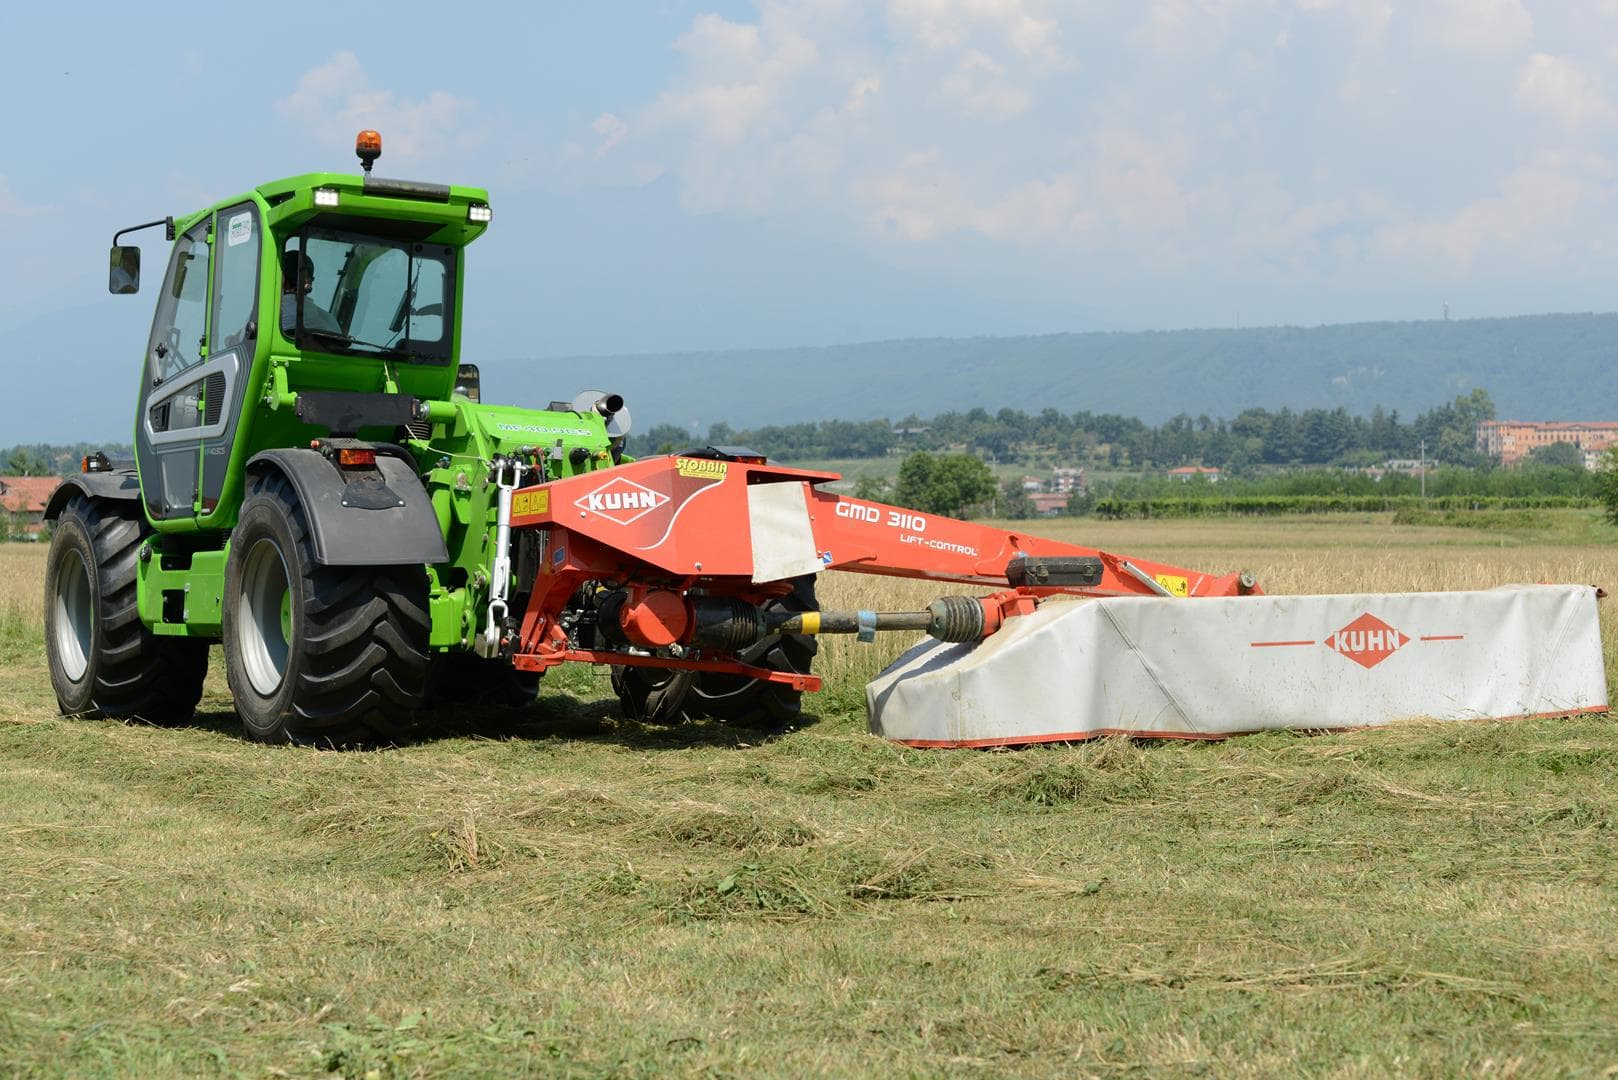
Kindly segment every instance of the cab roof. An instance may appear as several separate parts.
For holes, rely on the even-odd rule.
[[[392,179],[375,176],[317,172],[298,175],[261,184],[249,192],[176,220],[175,228],[182,233],[210,212],[246,201],[260,201],[265,208],[267,228],[283,236],[318,218],[351,222],[357,218],[397,222],[416,240],[464,247],[486,231],[488,220],[472,220],[475,207],[487,213],[488,192],[481,188]]]

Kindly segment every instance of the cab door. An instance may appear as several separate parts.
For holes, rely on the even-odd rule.
[[[201,221],[177,240],[159,299],[149,340],[136,429],[136,452],[148,514],[154,520],[191,519],[214,508],[228,472],[229,448],[237,430],[245,375],[250,371],[257,334],[256,311],[261,231],[256,210],[250,202],[224,210]]]
[[[205,422],[198,435],[202,442],[197,507],[199,515],[208,516],[216,510],[228,475],[232,448],[242,426],[246,386],[252,369],[258,336],[258,303],[261,266],[262,227],[256,206],[251,201],[219,211],[216,217],[210,333],[213,346],[206,365],[200,371],[205,383]]]
[[[136,422],[136,456],[148,515],[155,521],[193,516],[197,490],[199,454],[198,431],[205,421],[204,378],[200,372],[208,355],[207,314],[210,273],[209,242],[212,229],[211,217],[196,224],[177,239],[158,300],[148,344]]]

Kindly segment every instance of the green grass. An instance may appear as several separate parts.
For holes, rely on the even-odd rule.
[[[170,730],[55,717],[37,630],[17,622],[0,666],[0,1074],[22,1076],[656,1076],[1603,1075],[1618,1062],[1618,732],[1610,718],[1427,725],[1328,736],[1260,735],[1218,744],[1097,744],[996,753],[909,751],[866,735],[851,661],[803,728],[770,736],[705,723],[661,730],[622,720],[600,675],[582,668],[550,675],[538,709],[439,716],[445,735],[386,752],[334,753],[257,746],[241,740],[217,669],[194,724]],[[1385,572],[1487,579],[1541,564],[1534,550],[1435,541],[1423,534],[1421,553]],[[1197,531],[1119,523],[1107,539],[1217,551],[1242,539],[1217,522]],[[1272,549],[1252,541],[1269,581],[1299,581],[1320,532],[1284,525]],[[1384,565],[1387,525],[1372,521],[1350,570],[1365,577]]]

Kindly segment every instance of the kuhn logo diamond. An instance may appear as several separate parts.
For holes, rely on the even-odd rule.
[[[622,525],[627,525],[671,500],[668,496],[622,478],[615,478],[576,501],[575,505],[582,510],[608,519]]]
[[[1326,638],[1324,645],[1368,669],[1372,668],[1390,656],[1411,640],[1408,636],[1369,613],[1365,613]]]

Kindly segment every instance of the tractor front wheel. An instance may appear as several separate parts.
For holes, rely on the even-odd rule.
[[[611,684],[620,701],[623,713],[628,718],[656,724],[677,724],[685,721],[684,704],[693,680],[693,673],[652,667],[616,666],[611,669]]]
[[[401,739],[422,707],[426,686],[430,621],[426,572],[418,566],[330,567],[316,563],[306,512],[288,481],[277,473],[256,477],[244,501],[226,565],[223,630],[227,675],[239,714],[249,735],[258,741],[337,746]]]
[[[796,721],[801,713],[802,692],[778,683],[725,674],[701,672],[694,679],[684,704],[688,713],[712,717],[735,725],[754,727],[783,727]],[[771,634],[737,656],[742,662],[776,671],[809,674],[818,648],[817,638],[809,635]],[[794,579],[792,593],[764,605],[765,612],[784,611],[796,613],[819,610],[813,574]]]
[[[47,561],[45,599],[45,637],[50,676],[63,715],[93,714],[165,724],[182,723],[192,716],[202,693],[208,658],[208,642],[184,637],[154,635],[140,620],[137,602],[137,557],[146,529],[137,504],[113,504],[75,496],[57,519]]]

